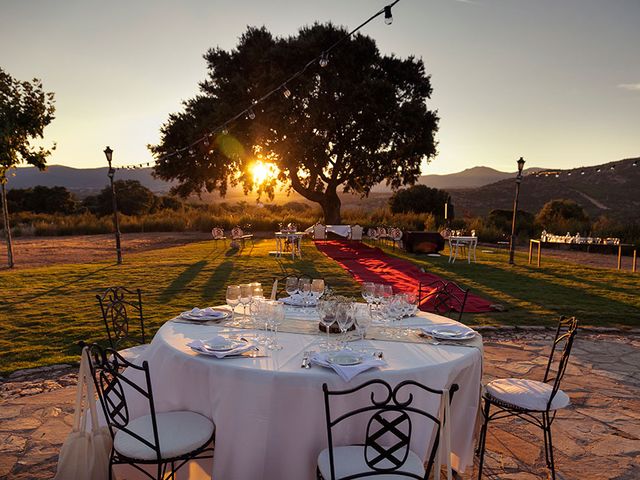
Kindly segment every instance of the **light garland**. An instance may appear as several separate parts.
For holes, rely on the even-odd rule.
[[[258,99],[252,102],[252,104],[190,144],[153,160],[153,162],[146,162],[147,167],[152,163],[157,163],[171,157],[175,156],[181,160],[183,151],[193,155],[193,148],[201,143],[209,146],[209,140],[216,134],[221,133],[224,135],[228,134],[228,128],[236,121],[242,118],[247,118],[254,121],[256,115],[254,108],[259,104],[264,102],[275,94],[279,92],[287,99],[291,97],[291,92],[287,86],[303,74],[313,65],[317,63],[323,68],[327,67],[329,63],[329,53],[331,52],[365,26],[379,16],[384,14],[384,20],[385,24],[390,25],[393,20],[391,9],[401,0],[395,0],[377,12],[351,31],[324,50],[318,55],[303,66],[303,67],[270,91]],[[143,168],[143,163],[139,164],[132,164],[113,168],[116,170]]]

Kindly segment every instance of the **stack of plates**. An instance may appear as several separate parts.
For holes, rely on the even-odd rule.
[[[440,326],[436,325],[428,327],[423,327],[422,330],[427,334],[439,340],[468,340],[474,337],[476,333],[473,329],[461,324],[452,324],[448,325],[444,325]]]
[[[196,307],[189,311],[182,312],[179,317],[186,320],[197,321],[210,321],[223,320],[229,316],[229,312],[225,310],[219,309],[215,309],[211,307],[200,309]]]

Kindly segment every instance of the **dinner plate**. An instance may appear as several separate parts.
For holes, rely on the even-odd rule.
[[[467,340],[473,338],[475,335],[475,331],[471,329],[468,330],[457,327],[450,328],[446,327],[439,327],[431,330],[430,333],[434,338],[442,340]]]
[[[363,355],[354,353],[346,352],[341,352],[330,355],[327,359],[328,362],[336,365],[345,366],[350,366],[357,365],[362,363],[364,359]]]
[[[194,315],[191,311],[186,311],[180,314],[180,318],[187,320],[196,321],[203,321],[201,322],[210,321],[219,321],[228,318],[230,315],[228,311],[215,309],[213,314],[203,314]]]
[[[203,344],[206,349],[215,352],[224,352],[232,350],[240,347],[246,345],[245,341],[233,339],[213,339],[209,340],[203,341]]]

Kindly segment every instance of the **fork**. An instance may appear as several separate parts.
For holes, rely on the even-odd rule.
[[[301,364],[301,368],[309,369],[311,367],[310,360],[310,356],[315,352],[311,351],[305,351],[303,354],[302,362]]]

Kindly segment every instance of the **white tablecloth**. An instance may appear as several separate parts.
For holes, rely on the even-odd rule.
[[[350,236],[351,230],[351,226],[349,225],[327,225],[326,227],[326,231],[334,233],[338,235],[346,238]]]
[[[437,389],[447,388],[454,382],[460,386],[453,399],[451,428],[452,466],[461,472],[473,462],[473,434],[479,403],[482,362],[482,352],[480,348],[387,341],[364,341],[373,348],[383,351],[388,367],[366,371],[347,384],[332,370],[314,366],[310,369],[300,369],[303,351],[319,339],[319,335],[280,333],[279,340],[284,346],[283,350],[272,352],[270,357],[218,359],[197,354],[185,345],[193,339],[206,339],[214,336],[226,327],[167,322],[157,333],[140,360],[149,361],[157,411],[191,410],[211,418],[217,426],[213,470],[213,479],[236,480],[270,479],[295,480],[314,479],[317,454],[327,446],[322,384],[326,382],[330,389],[345,389],[378,377],[394,385],[409,378]],[[424,455],[432,432],[415,427],[412,448]],[[419,323],[431,324],[452,321],[432,314],[422,313]],[[132,419],[142,414],[142,403],[130,402]],[[347,433],[335,443],[354,441],[353,433]]]

